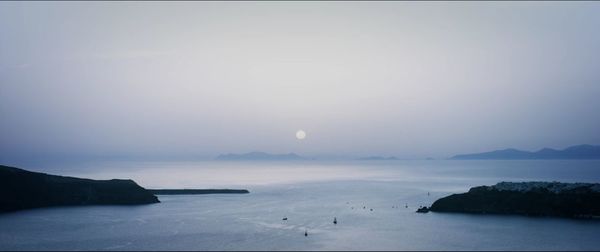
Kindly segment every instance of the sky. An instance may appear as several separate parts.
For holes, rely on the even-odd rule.
[[[0,2],[0,163],[23,159],[95,157],[213,157],[219,154],[258,151],[320,157],[355,157],[375,155],[392,155],[403,158],[448,157],[457,154],[508,148],[535,150],[545,147],[562,148],[578,144],[600,144],[600,2],[189,2]],[[299,129],[306,131],[306,138],[300,141],[294,136]]]

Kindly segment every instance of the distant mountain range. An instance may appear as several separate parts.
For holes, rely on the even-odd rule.
[[[557,150],[549,148],[545,148],[535,152],[516,150],[518,149],[507,149],[481,153],[456,155],[450,159],[464,160],[487,159],[507,160],[524,159],[600,159],[600,146],[588,145],[578,145],[576,146],[572,146],[562,150]]]
[[[307,159],[294,153],[282,154],[271,154],[263,152],[249,152],[251,153],[239,154],[231,154],[233,153],[219,155],[215,160],[302,160]]]
[[[378,156],[370,156],[368,157],[364,157],[356,159],[359,160],[397,160],[399,159],[393,156],[388,157]]]

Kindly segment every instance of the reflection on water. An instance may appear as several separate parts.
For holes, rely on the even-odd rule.
[[[285,162],[218,162],[212,161],[190,162],[106,162],[56,165],[43,167],[59,174],[92,178],[96,179],[131,178],[143,186],[150,188],[176,188],[241,187],[325,181],[345,181],[349,180],[421,182],[430,182],[439,185],[459,185],[458,191],[470,186],[485,184],[493,184],[502,180],[517,181],[537,180],[569,182],[600,182],[600,160],[516,160],[499,161],[415,160],[413,161],[307,161]]]
[[[230,195],[160,196],[162,203],[142,206],[101,206],[52,208],[32,210],[0,215],[0,250],[28,249],[123,250],[329,250],[486,250],[523,249],[548,250],[598,250],[600,242],[596,237],[600,230],[600,222],[553,218],[535,218],[515,216],[449,214],[436,213],[420,214],[414,212],[419,205],[429,205],[436,199],[454,192],[466,191],[470,186],[495,183],[501,180],[545,180],[599,182],[599,161],[447,161],[311,162],[289,163],[198,162],[194,163],[107,163],[84,166],[79,168],[63,167],[64,174],[95,178],[131,177],[146,187],[168,188],[242,187],[250,189],[250,194]],[[339,222],[336,226],[331,222],[335,216]]]

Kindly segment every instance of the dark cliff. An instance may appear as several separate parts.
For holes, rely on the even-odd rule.
[[[584,217],[600,216],[600,184],[544,182],[531,182],[515,183],[503,182],[492,186],[485,186],[473,187],[467,193],[455,194],[439,199],[432,204],[431,211],[438,212],[488,213],[495,214],[516,214],[538,216]]]
[[[158,203],[157,197],[131,180],[121,180],[117,179],[107,180],[96,180],[59,176],[27,171],[17,168],[0,165],[0,212],[14,211],[24,209],[54,206],[81,205],[126,205]]]

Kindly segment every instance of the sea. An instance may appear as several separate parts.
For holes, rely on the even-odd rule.
[[[415,213],[418,207],[431,205],[436,199],[455,193],[462,193],[475,186],[495,184],[502,181],[547,181],[600,183],[600,160],[431,160],[333,161],[306,160],[302,161],[196,161],[182,162],[100,161],[53,165],[40,164],[21,168],[61,175],[98,179],[129,178],[146,188],[218,188],[249,189],[249,194],[174,195],[158,196],[161,203],[135,206],[104,206],[58,207],[19,211],[0,215],[0,250],[302,250],[600,250],[600,220],[451,213]]]

